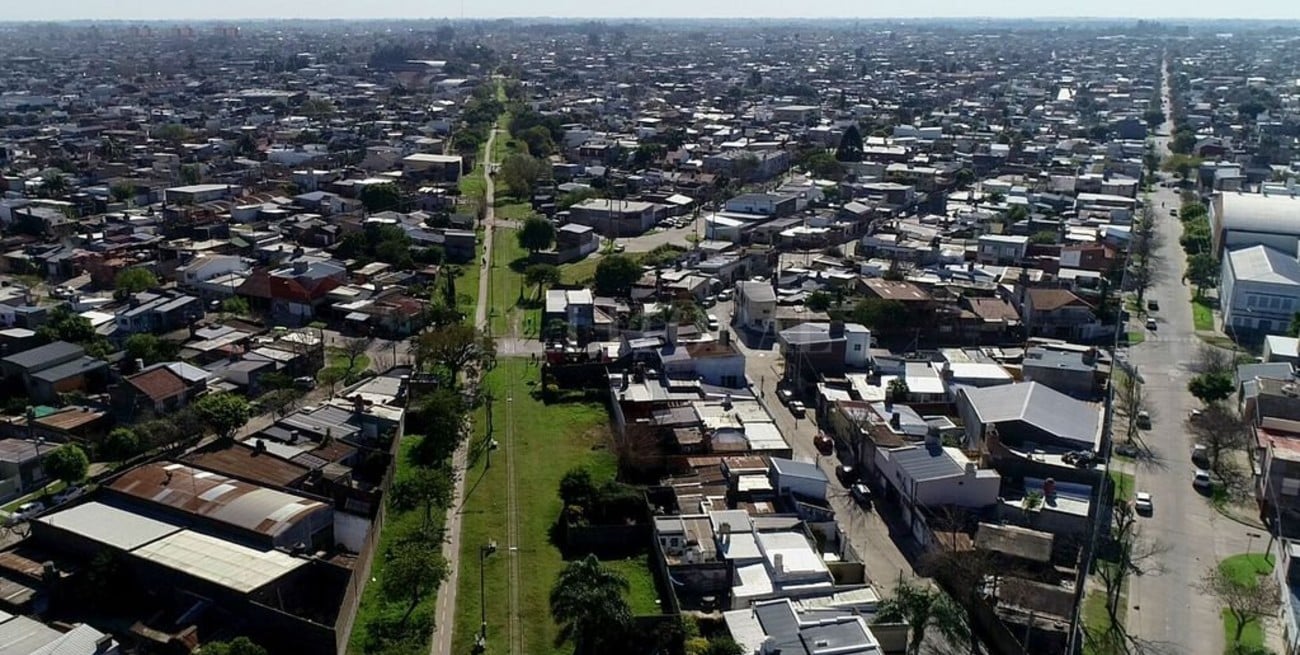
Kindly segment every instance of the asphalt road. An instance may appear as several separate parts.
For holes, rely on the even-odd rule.
[[[1132,347],[1128,356],[1145,382],[1146,401],[1152,416],[1152,428],[1144,437],[1154,456],[1127,467],[1136,477],[1136,488],[1153,494],[1155,512],[1140,522],[1142,537],[1169,549],[1160,558],[1161,569],[1130,579],[1128,631],[1151,647],[1151,652],[1192,655],[1223,652],[1224,641],[1218,603],[1194,587],[1205,571],[1224,557],[1247,551],[1253,543],[1246,533],[1256,531],[1221,515],[1191,485],[1194,467],[1190,460],[1191,441],[1183,425],[1188,412],[1200,403],[1185,390],[1202,343],[1194,333],[1190,303],[1191,287],[1181,283],[1186,261],[1178,240],[1181,233],[1181,222],[1167,213],[1180,205],[1176,190],[1157,186],[1150,199],[1157,213],[1156,230],[1158,237],[1155,282],[1147,297],[1158,301],[1157,329],[1147,331],[1145,342]],[[1166,122],[1154,139],[1160,154],[1166,155],[1171,125]],[[1142,329],[1141,322],[1135,317],[1130,329]],[[1166,86],[1165,103],[1168,117],[1169,100]]]

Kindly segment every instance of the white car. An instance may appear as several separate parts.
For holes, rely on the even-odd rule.
[[[711,313],[707,315],[707,323],[709,331],[717,331],[720,325],[718,317]]]
[[[25,521],[45,510],[45,504],[41,501],[31,501],[21,505],[9,516],[7,521],[10,525]]]
[[[68,487],[61,491],[53,495],[52,500],[53,505],[57,506],[85,495],[86,491],[85,487],[78,485],[74,485]]]
[[[1146,492],[1137,492],[1135,496],[1134,505],[1134,509],[1138,514],[1145,515],[1149,515],[1153,513],[1153,506],[1151,493]]]
[[[1209,490],[1212,486],[1212,480],[1208,471],[1201,469],[1197,469],[1194,474],[1193,482],[1193,486],[1198,489]]]

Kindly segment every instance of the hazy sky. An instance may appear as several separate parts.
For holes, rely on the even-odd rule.
[[[318,18],[428,18],[548,16],[590,18],[648,17],[858,17],[865,18],[986,16],[993,17],[1071,17],[1075,16],[1148,18],[1165,16],[1300,19],[1300,3],[1295,0],[1255,0],[1242,5],[1180,0],[1095,0],[1087,3],[1056,0],[914,0],[906,1],[820,0],[816,1],[774,0],[358,0],[0,0],[0,20],[140,19],[213,19],[313,17]]]

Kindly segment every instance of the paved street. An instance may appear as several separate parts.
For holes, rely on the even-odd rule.
[[[1152,416],[1152,428],[1145,437],[1155,457],[1130,468],[1136,477],[1136,489],[1154,494],[1155,514],[1142,520],[1142,536],[1170,548],[1161,558],[1164,571],[1132,578],[1129,597],[1128,631],[1156,647],[1157,652],[1182,654],[1217,653],[1223,650],[1223,632],[1217,603],[1193,587],[1207,568],[1226,556],[1246,552],[1251,545],[1246,533],[1252,530],[1217,513],[1192,487],[1191,441],[1182,423],[1187,415],[1198,403],[1186,390],[1201,343],[1194,334],[1190,301],[1191,288],[1181,283],[1186,260],[1178,241],[1182,229],[1179,220],[1168,215],[1168,210],[1179,206],[1177,190],[1158,187],[1150,197],[1157,214],[1158,243],[1155,284],[1146,296],[1159,301],[1158,330],[1148,331],[1145,342],[1130,348],[1129,358],[1145,381],[1146,400]],[[1167,154],[1168,136],[1154,138],[1161,155]],[[1173,129],[1168,122],[1159,132],[1167,136]],[[1142,322],[1135,317],[1131,325],[1138,330]],[[1166,87],[1166,115],[1169,103]]]

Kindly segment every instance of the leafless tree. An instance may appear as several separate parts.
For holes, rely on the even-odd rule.
[[[1142,538],[1133,508],[1129,503],[1120,501],[1113,505],[1110,537],[1106,544],[1105,557],[1098,557],[1095,566],[1095,571],[1103,586],[1106,598],[1106,608],[1112,637],[1126,637],[1120,615],[1123,608],[1119,605],[1125,583],[1129,576],[1162,571],[1161,556],[1169,550],[1166,545]]]
[[[1138,421],[1139,414],[1145,410],[1151,416],[1151,411],[1147,403],[1142,383],[1132,375],[1118,376],[1116,383],[1114,401],[1116,410],[1123,418],[1124,435],[1129,442],[1141,444],[1145,447]]]
[[[1197,358],[1193,364],[1194,372],[1199,374],[1214,373],[1230,373],[1234,370],[1235,366],[1230,352],[1210,345],[1202,345],[1198,353]]]
[[[1271,575],[1262,575],[1251,585],[1236,579],[1216,565],[1212,565],[1206,572],[1197,586],[1198,590],[1213,597],[1223,605],[1235,620],[1236,630],[1233,639],[1234,644],[1240,644],[1241,638],[1247,626],[1275,613],[1281,601],[1279,584]]]
[[[363,338],[347,338],[342,340],[341,344],[337,348],[339,353],[347,358],[347,372],[349,375],[359,373],[355,369],[358,359],[365,355],[370,344],[370,340]]]
[[[1185,422],[1188,431],[1196,438],[1197,442],[1205,446],[1211,470],[1224,479],[1229,478],[1233,472],[1232,460],[1224,455],[1238,449],[1244,449],[1248,443],[1250,432],[1248,426],[1234,410],[1222,402],[1209,404],[1198,415],[1188,418]]]

